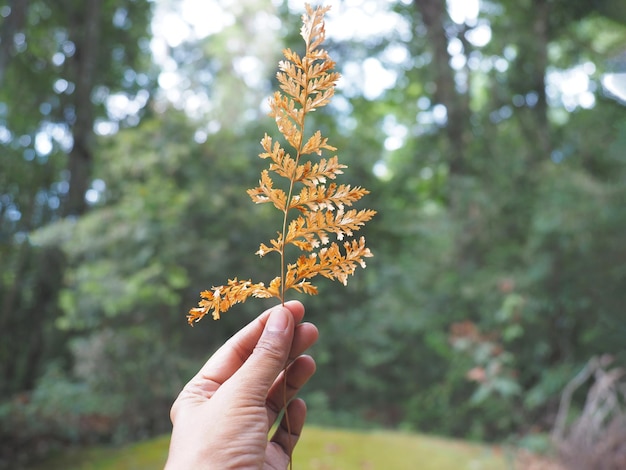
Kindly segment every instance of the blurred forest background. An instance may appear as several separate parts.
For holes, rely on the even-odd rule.
[[[610,357],[618,367],[626,361],[626,108],[606,94],[601,81],[626,67],[626,3],[609,0],[342,0],[336,0],[327,18],[328,48],[343,77],[332,105],[314,120],[349,167],[344,180],[371,189],[363,204],[380,212],[364,231],[374,256],[346,287],[322,282],[319,297],[301,298],[321,334],[314,351],[319,370],[305,392],[311,423],[352,427],[382,426],[495,442],[549,433],[553,428],[563,390],[592,357]],[[244,191],[255,186],[264,163],[257,157],[263,133],[276,134],[266,106],[283,46],[302,51],[299,33],[302,2],[273,0],[57,0],[1,0],[0,5],[0,455],[5,464],[22,454],[37,455],[66,444],[121,443],[169,431],[169,406],[184,383],[224,340],[273,302],[254,300],[231,311],[219,323],[205,320],[192,329],[186,325],[186,311],[197,304],[199,292],[230,277],[272,279],[278,261],[253,255],[260,243],[275,235],[273,212],[252,203]],[[572,416],[584,405],[585,385],[572,394]]]

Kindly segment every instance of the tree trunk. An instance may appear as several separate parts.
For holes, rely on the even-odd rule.
[[[433,64],[435,71],[435,81],[436,85],[435,98],[436,102],[445,106],[447,111],[447,122],[445,130],[449,142],[451,153],[449,157],[449,169],[451,175],[463,174],[467,172],[468,168],[465,161],[465,150],[468,138],[467,127],[470,115],[467,97],[457,92],[455,78],[455,71],[450,65],[451,56],[448,52],[448,36],[446,30],[446,23],[450,22],[445,0],[415,0],[415,5],[422,18],[423,23],[427,29],[427,36],[433,48]]]
[[[550,13],[550,6],[548,0],[535,0],[533,10],[535,14],[532,26],[535,40],[534,45],[534,54],[535,58],[531,81],[533,88],[537,91],[538,99],[536,109],[536,116],[538,120],[536,128],[536,133],[538,150],[535,161],[544,161],[550,157],[552,144],[551,143],[550,128],[548,118],[548,111],[545,80],[548,66],[549,21]]]
[[[28,8],[28,0],[9,0],[10,13],[4,20],[0,29],[0,87],[2,87],[6,69],[10,61],[11,56],[14,52],[14,35],[23,29],[25,23],[26,15]]]
[[[73,122],[71,128],[74,143],[69,155],[68,167],[70,175],[70,183],[65,215],[80,215],[86,211],[87,207],[85,199],[85,194],[89,186],[93,156],[92,142],[94,137],[93,131],[94,119],[93,104],[91,100],[91,95],[93,91],[98,61],[98,51],[100,40],[100,31],[102,11],[102,0],[86,0],[84,14],[72,26],[72,31],[77,37],[73,38],[76,45],[76,52],[73,58],[75,75],[74,112]]]

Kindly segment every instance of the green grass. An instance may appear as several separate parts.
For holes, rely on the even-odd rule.
[[[52,458],[28,469],[31,470],[133,470],[162,469],[168,454],[169,435],[122,447],[95,447],[67,452]]]
[[[299,470],[416,470],[505,470],[511,468],[502,452],[491,447],[472,444],[465,442],[414,434],[384,431],[370,432],[359,432],[311,427],[307,427],[296,449],[294,457],[294,469]],[[169,436],[159,438],[119,448],[107,448],[101,447],[62,454],[29,470],[151,470],[162,468],[167,455]]]
[[[404,470],[500,470],[507,469],[505,458],[490,447],[422,435],[384,431],[360,433],[350,431],[313,428],[307,428],[294,454],[294,467],[302,469],[347,470],[383,469]]]

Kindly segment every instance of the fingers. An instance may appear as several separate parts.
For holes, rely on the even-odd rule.
[[[314,373],[316,369],[315,361],[309,356],[299,356],[287,369],[286,374],[281,374],[279,378],[274,382],[268,394],[266,402],[268,415],[268,423],[274,423],[285,403],[289,403]],[[287,379],[286,386],[284,381],[285,375]]]
[[[289,405],[286,413],[271,439],[271,443],[279,446],[287,456],[291,456],[294,448],[297,443],[302,431],[306,416],[306,406],[304,401],[300,399],[294,399]],[[289,420],[289,425],[287,425],[287,416]]]
[[[294,318],[296,324],[300,323],[304,317],[305,311],[304,307],[302,303],[298,301],[288,301],[284,303],[284,307],[288,309],[292,314]]]
[[[274,381],[286,364],[291,350],[295,331],[294,319],[292,313],[286,308],[280,306],[273,308],[266,322],[265,327],[254,349],[246,361],[237,372],[233,373],[232,380],[229,384],[259,402],[258,404],[264,404],[268,392]]]
[[[293,340],[291,350],[289,354],[289,359],[292,360],[302,354],[317,341],[319,334],[317,327],[310,323],[305,322],[296,326]]]
[[[214,391],[237,371],[249,357],[257,344],[264,330],[268,318],[272,310],[278,307],[274,307],[264,312],[234,335],[221,347],[212,356],[201,369],[192,382],[201,382],[207,389],[206,393],[210,395]],[[304,307],[300,302],[296,301],[285,302],[284,306],[292,315],[294,324],[300,323],[304,315]],[[296,350],[304,351],[306,342],[301,340],[300,336],[310,337],[310,326],[303,330],[304,336],[297,327],[294,337],[293,345]],[[298,353],[293,353],[292,357]]]

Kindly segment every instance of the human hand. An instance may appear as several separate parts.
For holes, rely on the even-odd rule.
[[[302,429],[306,413],[305,403],[300,399],[292,399],[315,371],[315,363],[311,356],[300,355],[318,339],[317,327],[309,323],[300,323],[304,315],[304,307],[300,302],[292,301],[266,311],[228,340],[205,364],[198,373],[184,388],[172,406],[171,417],[173,428],[166,469],[285,469]],[[268,443],[268,433],[284,404],[289,403],[287,411],[289,424],[284,417]],[[286,397],[282,371],[287,363]]]

